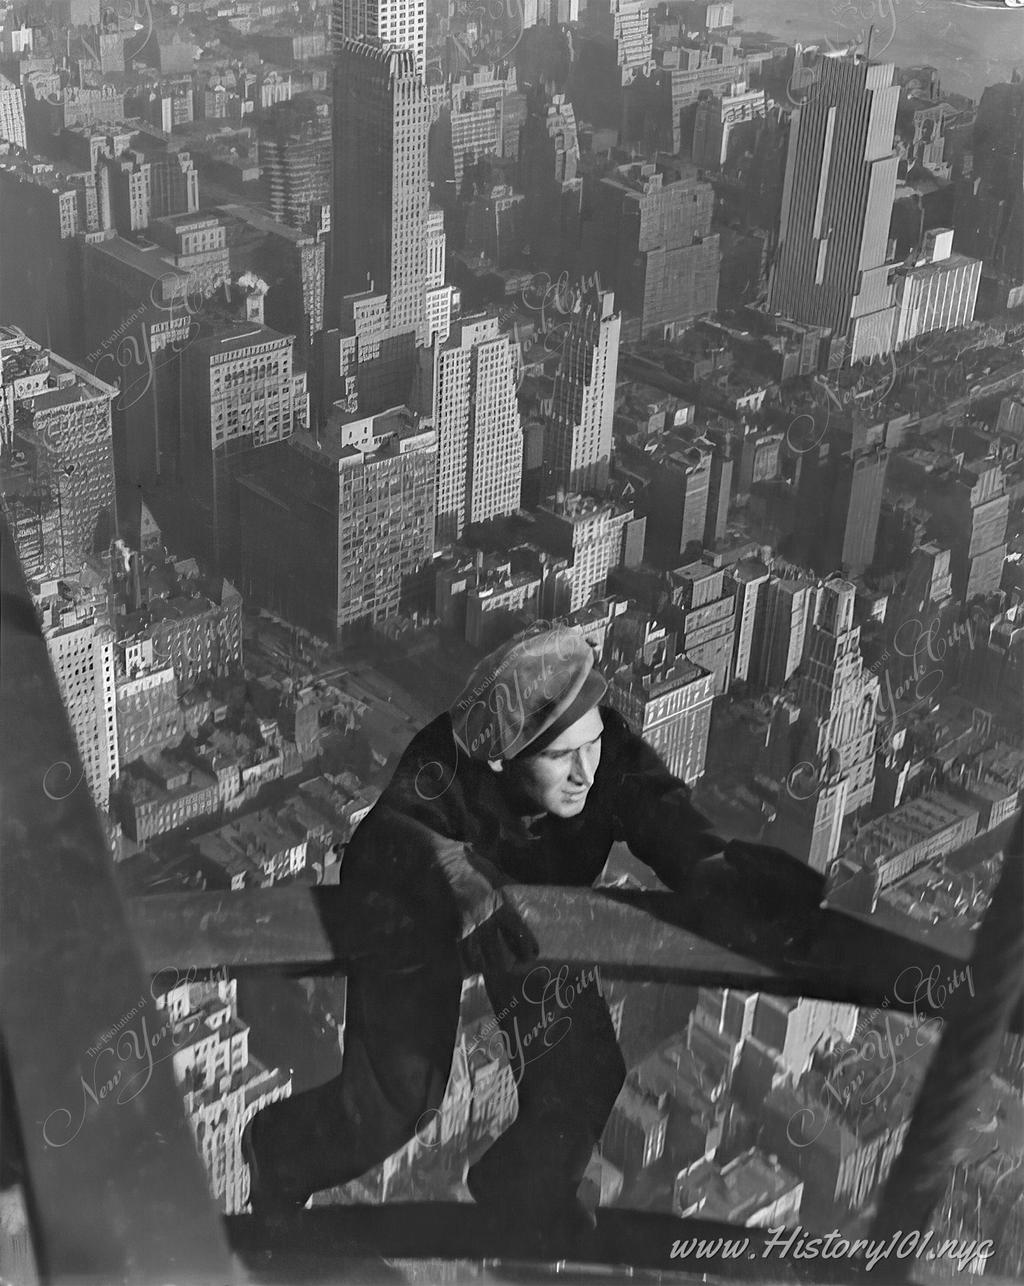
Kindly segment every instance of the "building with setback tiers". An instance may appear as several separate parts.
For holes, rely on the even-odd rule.
[[[851,813],[871,803],[874,789],[875,722],[880,690],[879,678],[865,669],[860,650],[860,627],[854,624],[855,586],[838,578],[826,582],[820,592],[803,668],[797,686],[802,734],[801,760],[811,763],[820,776],[844,775],[849,783],[844,812]]]
[[[585,292],[568,320],[553,388],[552,403],[545,441],[545,463],[549,468],[548,478],[553,485],[573,492],[600,491],[607,485],[611,453],[615,394],[621,317],[615,310],[615,295],[594,285]]]
[[[415,347],[449,335],[453,288],[445,285],[445,244],[443,212],[431,208],[428,169],[428,140],[435,109],[410,52],[391,45],[345,38],[336,43],[333,122],[334,192],[331,219],[332,277],[325,316],[330,330],[323,342],[323,408],[340,397],[355,398],[363,413],[377,412],[408,400],[417,364]]]
[[[870,63],[862,55],[821,56],[805,99],[792,115],[778,249],[769,287],[768,311],[802,322],[831,327],[835,338],[846,338],[848,360],[855,361],[891,351],[894,319],[893,287],[886,261],[888,236],[898,165],[893,141],[900,86],[893,84],[893,65]]]

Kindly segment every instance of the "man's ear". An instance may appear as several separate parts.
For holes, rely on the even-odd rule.
[[[500,760],[488,760],[488,765],[492,772],[496,773],[500,773],[504,771],[504,763]]]

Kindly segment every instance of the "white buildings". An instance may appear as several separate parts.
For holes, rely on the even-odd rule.
[[[426,0],[334,0],[331,21],[332,44],[336,50],[342,37],[375,37],[384,43],[408,50],[415,55],[417,73],[425,80],[426,50]]]
[[[658,752],[670,772],[688,784],[698,779],[704,773],[714,691],[714,675],[680,656],[655,665],[636,664],[624,666],[614,674],[608,690],[607,702],[625,717],[646,742]]]
[[[77,581],[36,581],[35,601],[41,613],[43,635],[79,751],[88,788],[97,807],[104,810],[108,807],[111,781],[119,774],[119,761],[116,710],[115,635],[109,624],[104,583],[93,587]],[[77,786],[70,766],[59,764],[49,767],[42,788],[52,798],[63,798]]]
[[[185,1110],[207,1172],[212,1195],[225,1215],[243,1212],[249,1200],[249,1173],[241,1155],[240,1143],[243,1128],[256,1113],[269,1103],[291,1095],[291,1076],[280,1069],[267,1069],[248,1055],[249,1027],[238,1018],[236,980],[191,981],[186,978],[156,996],[157,1008],[165,1014],[164,1044],[157,1046],[155,1057],[171,1057],[175,1078],[183,1092]],[[151,1042],[158,1040],[158,1033],[150,1033]]]
[[[437,541],[444,544],[460,538],[465,525],[512,513],[520,507],[523,458],[523,433],[516,395],[519,369],[519,347],[510,336],[500,334],[498,317],[476,317],[460,321],[448,343],[422,355],[427,387],[422,393],[423,410],[434,418],[438,444],[437,504]]]
[[[0,74],[0,141],[12,142],[22,149],[26,149],[26,140],[24,102],[21,89]]]
[[[973,320],[982,267],[981,261],[952,251],[953,229],[933,229],[926,233],[922,254],[912,267],[898,271],[896,277],[896,314],[893,347],[898,348],[919,335],[934,331],[950,331],[970,324]]]

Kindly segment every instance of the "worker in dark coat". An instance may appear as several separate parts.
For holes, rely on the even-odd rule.
[[[447,1084],[458,1026],[462,978],[481,972],[517,1087],[518,1117],[466,1176],[474,1200],[522,1227],[583,1228],[593,1220],[578,1202],[577,1190],[626,1073],[596,968],[554,970],[536,962],[536,945],[504,894],[510,883],[591,886],[601,873],[613,842],[621,840],[672,890],[689,895],[701,870],[728,862],[729,851],[691,802],[689,790],[615,711],[600,703],[607,687],[581,634],[559,627],[518,636],[479,664],[457,702],[414,737],[381,799],[356,831],[344,857],[341,888],[379,930],[379,945],[349,968],[343,1069],[334,1081],[263,1109],[246,1132],[243,1149],[251,1168],[253,1210],[269,1212],[304,1203],[312,1192],[359,1177],[419,1133],[427,1139]],[[795,885],[789,869],[783,896],[817,904],[820,878],[803,867]]]

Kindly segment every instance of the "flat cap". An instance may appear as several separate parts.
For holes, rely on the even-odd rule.
[[[476,666],[463,691],[450,708],[455,739],[461,749],[473,759],[495,761],[511,759],[527,750],[536,753],[600,702],[607,688],[606,680],[594,667],[594,653],[580,632],[566,626],[538,630],[535,626],[499,647]]]

